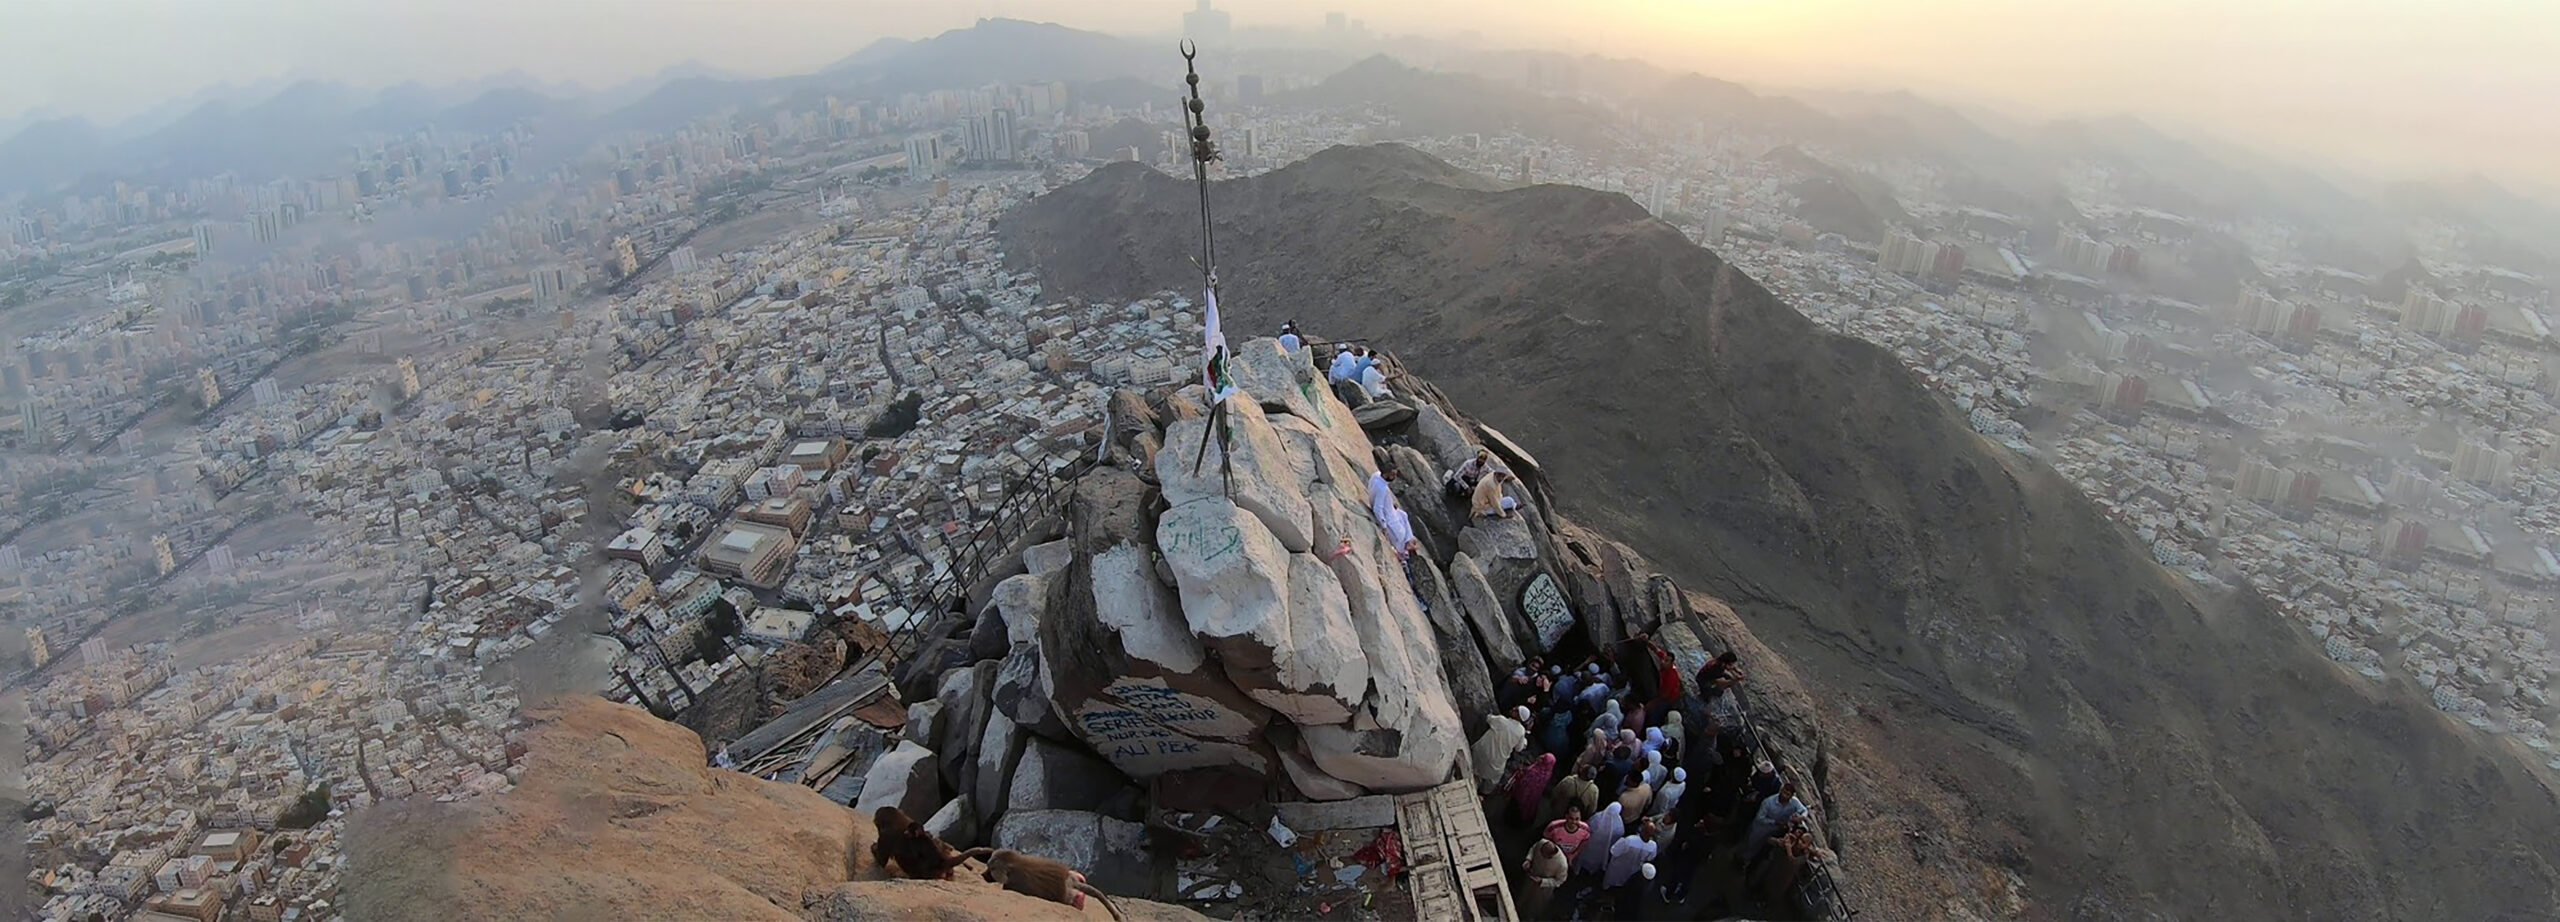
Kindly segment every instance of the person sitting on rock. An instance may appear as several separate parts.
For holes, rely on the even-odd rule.
[[[1515,478],[1508,470],[1498,468],[1482,478],[1474,488],[1472,496],[1472,516],[1476,518],[1507,518],[1512,516],[1518,507],[1518,499],[1504,494],[1504,485]]]
[[[1296,324],[1292,321],[1282,323],[1281,333],[1278,339],[1278,348],[1283,354],[1296,355],[1303,346],[1303,341],[1299,334]]]
[[[1328,382],[1355,381],[1358,370],[1356,358],[1353,354],[1352,347],[1348,345],[1340,345],[1328,369]]]
[[[1374,519],[1382,530],[1391,528],[1392,513],[1398,508],[1394,497],[1392,484],[1397,478],[1397,471],[1391,467],[1383,467],[1374,472],[1368,482],[1369,502]]]
[[[1473,457],[1451,471],[1444,479],[1444,488],[1451,499],[1463,501],[1471,499],[1473,491],[1482,478],[1495,469],[1496,464],[1489,449],[1480,448]]]
[[[1419,548],[1419,543],[1412,526],[1408,513],[1400,508],[1393,508],[1389,514],[1386,531],[1395,553],[1400,561],[1409,561],[1414,552]]]
[[[1385,373],[1376,363],[1372,356],[1368,363],[1361,368],[1358,383],[1370,399],[1381,399],[1392,396],[1385,384]]]

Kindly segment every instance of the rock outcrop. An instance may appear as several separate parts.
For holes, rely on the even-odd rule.
[[[1829,737],[1810,767],[1825,782],[1820,814],[1866,915],[1895,918],[2032,913],[2100,917],[2494,918],[2546,914],[2560,894],[2560,808],[2534,765],[2434,710],[2410,682],[2370,683],[2328,661],[2317,641],[2255,599],[2202,593],[2154,563],[2148,548],[2049,468],[1987,442],[1887,349],[1826,333],[1758,283],[1624,196],[1551,184],[1504,189],[1404,147],[1337,149],[1217,188],[1222,283],[1235,292],[1226,329],[1270,328],[1281,320],[1385,344],[1475,415],[1535,446],[1555,489],[1528,484],[1542,516],[1563,506],[1690,586],[1730,601],[1751,626],[1720,638],[1744,650],[1756,707],[1785,697],[1766,687],[1787,672],[1819,684]],[[1003,223],[1008,257],[1038,269],[1050,291],[1093,298],[1142,297],[1189,272],[1198,197],[1189,180],[1116,164],[1010,212]],[[1638,562],[1583,541],[1584,557],[1549,541],[1542,561],[1557,583],[1523,586],[1568,607],[1591,641],[1620,637],[1681,607]],[[1379,429],[1445,470],[1471,438],[1500,442],[1438,407],[1420,406],[1402,432]]]
[[[1163,421],[1161,432],[1122,427],[1115,440],[1161,445],[1145,469],[1101,465],[1076,483],[1067,515],[1071,550],[1049,576],[1015,576],[996,592],[1011,639],[1023,639],[1023,622],[1035,620],[1039,660],[1051,707],[1069,732],[1121,772],[1141,780],[1171,772],[1225,767],[1325,794],[1422,788],[1447,779],[1465,746],[1434,629],[1368,508],[1367,480],[1377,463],[1370,437],[1310,364],[1262,338],[1238,347],[1235,366],[1245,390],[1221,404],[1223,442],[1196,389],[1163,401],[1169,412],[1130,418]],[[1019,724],[1024,710],[999,679],[998,710]],[[1124,395],[1113,404],[1133,410],[1147,402]],[[1009,660],[1001,675],[1024,672]]]

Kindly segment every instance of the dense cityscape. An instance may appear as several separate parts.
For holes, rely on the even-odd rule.
[[[0,204],[0,394],[0,590],[26,713],[27,876],[47,918],[334,919],[346,814],[383,799],[464,799],[507,791],[520,772],[524,700],[564,691],[596,693],[733,736],[778,706],[767,663],[832,655],[926,618],[910,604],[1013,483],[1096,450],[1111,388],[1188,380],[1202,317],[1184,294],[1113,304],[1056,297],[1006,259],[994,223],[1009,207],[1119,159],[1189,176],[1174,100],[1057,81],[790,100],[585,138],[540,115],[385,132],[319,171],[122,179]],[[2061,227],[1983,206],[1927,165],[1704,119],[1677,121],[1616,109],[1600,135],[1419,131],[1391,106],[1316,104],[1339,56],[1205,80],[1230,177],[1276,170],[1333,145],[1399,140],[1489,178],[1622,191],[1831,330],[1888,347],[2000,446],[2065,473],[2173,569],[2213,592],[2255,592],[2366,676],[2414,675],[2444,712],[2537,751],[2551,749],[2551,621],[2560,603],[2560,475],[2551,423],[2560,377],[2548,286],[2444,225],[2406,227],[2418,258],[2386,276],[2334,266],[2300,218],[2202,219],[2145,206],[2100,162],[2073,175]],[[1808,203],[1839,176],[1857,176],[1899,205],[1868,234]],[[1603,100],[1549,69],[1477,83],[1526,98]],[[2228,299],[2204,300],[2191,280],[2235,259],[2253,267]],[[745,696],[746,716],[700,716]]]

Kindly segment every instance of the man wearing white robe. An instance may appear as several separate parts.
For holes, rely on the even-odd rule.
[[[1359,384],[1368,395],[1374,399],[1389,396],[1384,381],[1384,374],[1375,364],[1369,364],[1364,367],[1360,374]]]
[[[1329,367],[1328,375],[1329,381],[1338,382],[1353,379],[1357,372],[1357,363],[1348,345],[1339,348],[1335,357]]]
[[[1392,490],[1392,471],[1383,469],[1373,473],[1368,483],[1370,502],[1375,520],[1383,530],[1392,531],[1392,515],[1397,509]]]

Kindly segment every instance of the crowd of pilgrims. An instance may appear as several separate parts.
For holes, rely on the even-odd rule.
[[[1569,667],[1532,657],[1500,684],[1500,707],[1471,749],[1472,769],[1482,792],[1497,798],[1486,814],[1537,831],[1514,888],[1522,918],[1639,918],[1648,892],[1670,907],[1686,907],[1703,862],[1724,847],[1743,874],[1744,894],[1761,908],[1781,907],[1810,863],[1832,857],[1813,843],[1810,809],[1753,738],[1733,690],[1748,678],[1731,651],[1713,657],[1686,684],[1668,652],[1642,633]],[[1517,478],[1488,451],[1481,450],[1443,479],[1449,500],[1468,506],[1470,520],[1516,516],[1520,501],[1505,491]],[[1342,343],[1325,366],[1330,384],[1359,388],[1368,399],[1389,396],[1377,355],[1365,347]],[[1381,464],[1368,483],[1374,515],[1408,565],[1419,544],[1392,493],[1393,469]],[[1293,355],[1305,344],[1293,322],[1284,325],[1278,346]],[[1733,909],[1721,898],[1701,901],[1698,917],[1722,917]]]
[[[1742,894],[1764,910],[1790,907],[1788,897],[1810,863],[1831,857],[1813,843],[1811,812],[1791,782],[1765,757],[1740,712],[1733,689],[1747,678],[1731,651],[1714,657],[1685,682],[1668,651],[1643,634],[1570,666],[1532,658],[1502,682],[1497,696],[1507,713],[1494,715],[1470,752],[1479,789],[1494,798],[1487,816],[1538,832],[1515,877],[1514,891],[1523,919],[1629,919],[1643,917],[1648,893],[1680,915],[1705,861],[1719,854],[1742,870]],[[1721,897],[1701,901],[1696,918],[1723,917],[1736,909]]]

